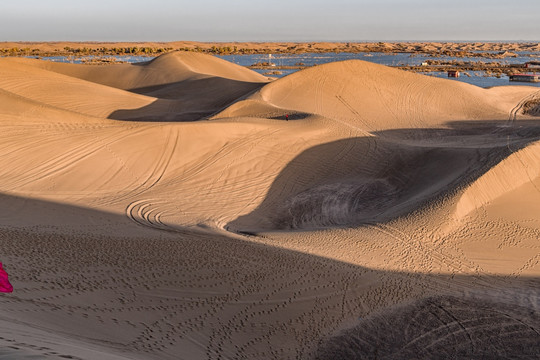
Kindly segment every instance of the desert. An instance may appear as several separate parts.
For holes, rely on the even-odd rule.
[[[540,88],[532,86],[477,87],[469,84],[430,77],[359,60],[342,61],[311,67],[276,80],[213,56],[193,51],[171,51],[144,63],[94,65],[59,63],[19,57],[0,57],[0,257],[15,291],[0,296],[0,359],[182,359],[537,358],[540,335]]]

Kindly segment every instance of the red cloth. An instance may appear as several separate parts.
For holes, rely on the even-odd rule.
[[[0,292],[9,292],[9,293],[13,291],[13,286],[9,283],[8,279],[8,275],[6,271],[2,268],[2,264],[0,261]]]

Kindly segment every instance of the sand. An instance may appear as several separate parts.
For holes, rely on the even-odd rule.
[[[208,55],[174,51],[145,64],[91,65],[60,64],[28,59],[0,58],[0,257],[15,292],[0,295],[0,358],[87,359],[248,359],[417,358],[450,357],[481,358],[504,357],[536,358],[540,331],[540,131],[538,87],[509,86],[484,89],[453,81],[423,76],[357,60],[321,65],[273,81],[252,71]]]

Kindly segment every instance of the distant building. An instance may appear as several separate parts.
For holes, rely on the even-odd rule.
[[[540,82],[540,75],[532,74],[513,74],[515,75],[510,75],[510,81],[527,82]]]
[[[533,61],[525,63],[525,68],[540,68],[540,61]]]
[[[448,77],[451,77],[456,78],[460,76],[460,72],[456,70],[449,70],[447,74],[448,74]]]

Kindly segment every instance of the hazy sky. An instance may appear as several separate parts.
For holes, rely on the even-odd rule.
[[[56,40],[85,41],[163,41],[185,40],[206,41],[309,41],[324,40],[347,41],[378,40],[540,40],[540,0],[327,0],[192,0],[91,0],[0,0],[0,41],[52,41]]]

